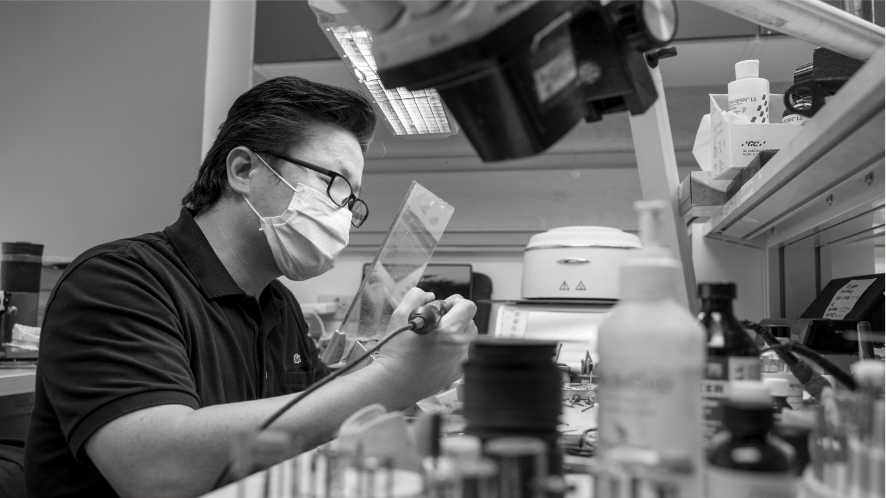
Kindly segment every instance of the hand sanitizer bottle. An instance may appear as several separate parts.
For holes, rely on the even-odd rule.
[[[728,83],[728,111],[747,117],[754,124],[765,124],[770,122],[769,117],[770,89],[768,80],[759,77],[759,60],[747,60],[735,63],[736,80]]]
[[[704,468],[702,396],[700,390],[705,360],[706,333],[689,311],[674,298],[683,280],[681,265],[660,242],[661,215],[667,204],[662,201],[636,202],[635,207],[640,213],[640,233],[644,249],[622,263],[619,277],[622,299],[599,329],[598,337],[599,367],[601,383],[599,390],[599,446],[601,459],[614,454],[616,449],[639,449],[654,452],[663,460],[678,458],[689,471],[675,479],[680,488],[679,496],[702,497]]]

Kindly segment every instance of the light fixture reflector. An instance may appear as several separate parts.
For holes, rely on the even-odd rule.
[[[345,57],[351,62],[357,80],[365,86],[387,119],[396,135],[449,134],[452,130],[439,95],[434,89],[409,91],[404,88],[387,89],[383,87],[377,72],[377,66],[371,51],[372,41],[370,33],[361,26],[335,26],[329,28],[342,49]]]

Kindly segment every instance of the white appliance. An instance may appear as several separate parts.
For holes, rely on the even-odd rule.
[[[599,360],[597,349],[597,331],[618,298],[618,274],[621,261],[642,247],[638,237],[614,228],[580,226],[558,228],[533,236],[525,249],[521,292],[522,300],[499,303],[493,335],[501,337],[558,341],[562,344],[557,362],[567,364],[576,372],[580,371],[580,364],[588,353],[596,364]]]
[[[635,250],[642,248],[639,237],[614,228],[587,226],[557,228],[532,236],[524,252],[521,297],[525,299],[578,299],[617,300],[619,296],[618,289],[618,272],[621,261]]]

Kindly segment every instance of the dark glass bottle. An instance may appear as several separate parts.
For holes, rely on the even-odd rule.
[[[705,421],[704,433],[706,442],[709,446],[712,436],[721,430],[724,415],[723,404],[728,398],[731,390],[730,383],[743,380],[760,380],[760,352],[753,339],[744,329],[734,315],[732,309],[732,302],[736,295],[736,287],[734,283],[700,283],[699,290],[702,308],[698,321],[706,329],[708,337],[707,356],[703,386]]]
[[[709,452],[707,474],[707,498],[758,497],[775,498],[794,498],[793,451],[788,444],[769,434],[774,424],[769,399],[751,401],[729,401],[724,406],[724,432],[717,437],[718,442]],[[761,386],[764,394],[766,388]]]

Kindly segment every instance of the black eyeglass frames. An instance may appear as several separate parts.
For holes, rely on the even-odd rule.
[[[261,153],[291,163],[327,176],[330,178],[327,188],[327,195],[335,204],[341,207],[346,207],[352,212],[352,218],[351,223],[355,228],[359,228],[368,218],[368,207],[364,201],[356,197],[353,193],[353,188],[349,182],[343,175],[325,168],[320,167],[307,162],[283,155],[267,151]]]

